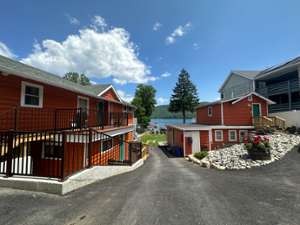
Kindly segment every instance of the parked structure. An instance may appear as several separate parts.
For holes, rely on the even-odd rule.
[[[140,143],[132,142],[135,129],[133,114],[134,110],[133,106],[122,100],[112,85],[100,85],[84,86],[65,80],[60,77],[2,56],[0,56],[0,174],[11,176],[16,174],[21,175],[48,177],[63,179],[83,169],[96,165],[103,165],[119,163],[130,163],[140,158]]]

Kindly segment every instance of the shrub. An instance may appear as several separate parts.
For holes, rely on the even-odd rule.
[[[248,152],[248,153],[253,160],[257,160],[259,159],[261,160],[270,159],[270,147],[269,138],[265,136],[261,136],[257,135],[250,140],[251,142],[247,144],[245,144],[245,147]]]
[[[251,143],[246,143],[245,146],[246,150],[251,150],[253,146],[253,144]]]
[[[296,126],[292,126],[290,127],[289,127],[286,129],[288,133],[289,132],[291,134],[295,134],[297,130]]]
[[[207,155],[208,157],[208,152],[206,151],[202,151],[200,152],[194,153],[194,157],[195,157],[200,160],[206,157]]]

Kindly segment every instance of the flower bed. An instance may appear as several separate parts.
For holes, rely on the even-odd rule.
[[[257,135],[251,139],[249,143],[245,144],[245,147],[248,153],[248,154],[252,160],[269,160],[271,159],[271,155],[270,151],[271,147],[269,142],[269,138],[267,136],[263,136]]]
[[[269,135],[270,153],[270,158],[267,160],[253,160],[249,155],[247,150],[243,144],[238,144],[225,148],[213,151],[209,151],[208,157],[206,157],[209,161],[212,167],[223,170],[226,169],[244,169],[261,166],[265,165],[280,159],[288,152],[296,146],[300,144],[300,136],[283,133],[277,133]]]

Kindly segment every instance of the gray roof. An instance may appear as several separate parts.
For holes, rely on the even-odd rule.
[[[101,99],[105,99],[98,96],[99,93],[109,86],[108,84],[100,84],[89,86],[85,86],[66,80],[59,76],[42,70],[25,64],[15,60],[0,55],[0,72],[4,72],[10,74],[33,80],[47,84],[65,89],[83,94],[89,96]],[[130,105],[129,103],[122,101],[123,104]],[[111,101],[116,102],[118,101],[108,100]]]
[[[87,88],[88,88],[93,92],[94,92],[95,95],[97,95],[102,92],[109,87],[113,85],[110,84],[94,84],[96,85],[87,86]]]
[[[247,70],[233,70],[232,73],[235,74],[242,76],[249,79],[254,79],[260,72],[261,71]]]

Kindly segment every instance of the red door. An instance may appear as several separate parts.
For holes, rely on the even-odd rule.
[[[185,155],[189,155],[192,154],[192,138],[190,137],[185,137]]]

